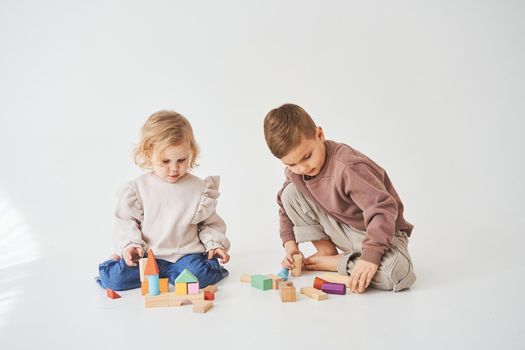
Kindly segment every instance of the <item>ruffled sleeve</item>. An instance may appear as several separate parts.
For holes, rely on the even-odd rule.
[[[143,218],[143,205],[134,182],[130,182],[117,192],[118,200],[115,212],[115,220],[113,234],[113,243],[116,252],[122,256],[123,252],[130,246],[141,247],[146,250],[146,244],[142,238],[141,225]]]
[[[191,222],[193,224],[197,224],[202,221],[211,216],[215,212],[217,204],[217,199],[220,194],[218,190],[220,182],[220,176],[211,176],[204,179],[204,189],[202,194],[195,214]]]
[[[205,186],[197,210],[191,224],[198,224],[199,238],[204,245],[206,252],[215,248],[222,248],[227,251],[230,247],[230,243],[226,235],[226,225],[220,216],[216,213],[217,201],[219,194],[218,187],[219,189],[220,178],[217,176],[213,176],[204,178]]]

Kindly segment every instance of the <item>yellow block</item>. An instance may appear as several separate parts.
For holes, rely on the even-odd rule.
[[[175,283],[175,294],[178,295],[184,295],[188,294],[187,289],[187,283]]]

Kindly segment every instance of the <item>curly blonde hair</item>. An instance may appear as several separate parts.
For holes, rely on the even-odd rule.
[[[159,156],[161,152],[169,146],[176,145],[186,144],[190,147],[189,168],[191,169],[198,165],[196,162],[199,154],[198,146],[195,140],[192,128],[190,124],[186,118],[177,112],[169,110],[161,110],[151,115],[143,125],[139,142],[133,153],[133,157],[136,164],[143,169],[147,169],[151,168],[153,155]]]

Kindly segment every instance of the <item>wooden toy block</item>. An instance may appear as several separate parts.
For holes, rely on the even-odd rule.
[[[161,278],[160,280],[159,278],[159,282],[160,292],[163,293],[167,293],[169,290],[169,285],[168,278]]]
[[[296,277],[301,276],[302,268],[302,255],[300,254],[295,254],[291,257],[293,257],[294,263],[294,267],[291,272],[292,276]]]
[[[177,283],[191,283],[198,282],[198,280],[188,269],[184,269],[175,280],[174,282]]]
[[[107,296],[112,299],[122,298],[121,297],[121,296],[117,293],[116,292],[109,288],[107,288],[106,291]]]
[[[240,281],[242,282],[251,283],[251,280],[252,276],[247,274],[244,274],[240,276]]]
[[[264,291],[268,290],[272,288],[272,279],[266,276],[260,275],[253,275],[251,279],[251,286]]]
[[[160,294],[159,283],[159,275],[157,274],[155,275],[147,275],[148,283],[148,294],[151,295],[156,295]]]
[[[191,295],[178,295],[173,292],[169,292],[167,293],[163,293],[155,296],[145,295],[145,305],[147,308],[152,307],[171,307],[180,306],[185,303],[193,303],[200,300],[204,301],[204,293],[195,294]]]
[[[326,293],[331,294],[345,295],[346,293],[346,287],[344,284],[325,282],[322,286],[322,291]]]
[[[148,282],[147,280],[146,280],[141,283],[141,292],[142,296],[143,296],[149,293]]]
[[[350,286],[350,276],[347,276],[335,273],[325,273],[318,276],[321,278],[331,283],[338,283],[345,284],[348,289]]]
[[[139,267],[140,277],[140,281],[143,282],[145,281],[144,275],[145,267],[147,262],[147,258],[142,258],[138,261]]]
[[[325,283],[329,282],[318,277],[315,277],[313,285],[314,288],[320,290],[322,289],[322,285]]]
[[[265,275],[272,279],[272,289],[276,290],[279,289],[279,283],[283,281],[282,278],[276,275],[272,274]]]
[[[198,294],[199,292],[199,284],[198,282],[195,282],[191,283],[187,283],[187,286],[188,294]]]
[[[210,310],[213,306],[213,302],[212,301],[204,300],[202,301],[197,301],[193,303],[193,312],[198,313],[205,313]]]
[[[287,281],[289,274],[289,270],[286,268],[282,268],[277,274],[277,276],[281,277],[283,281]]]
[[[203,291],[207,291],[209,292],[216,293],[218,289],[219,288],[215,285],[209,285],[203,289]]]
[[[178,295],[184,295],[188,294],[187,285],[187,283],[179,282],[180,283],[175,283],[175,294]]]
[[[159,307],[168,307],[169,305],[169,293],[162,293],[162,294],[151,296],[153,295],[146,295],[145,298],[145,306],[146,308]]]
[[[144,275],[154,275],[159,274],[159,269],[155,259],[154,253],[153,253],[152,249],[148,249],[147,255],[148,253],[146,264],[144,271]]]
[[[209,291],[206,291],[205,289],[204,294],[204,299],[207,300],[214,300],[215,298],[215,294],[213,292]]]
[[[313,287],[302,287],[300,291],[301,293],[310,298],[319,301],[328,299],[328,294],[324,292]]]
[[[279,290],[280,296],[282,302],[296,302],[296,289],[291,282],[281,282],[279,286]]]

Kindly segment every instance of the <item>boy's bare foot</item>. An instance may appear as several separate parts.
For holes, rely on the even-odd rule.
[[[337,271],[337,265],[340,255],[321,255],[317,253],[305,259],[305,263],[304,268],[306,270],[311,270],[332,271]]]

